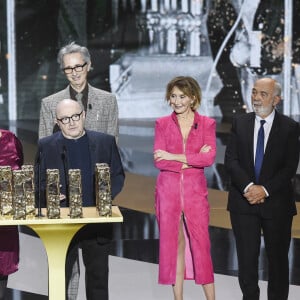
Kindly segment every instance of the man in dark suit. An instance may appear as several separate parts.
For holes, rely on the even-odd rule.
[[[233,121],[230,139],[225,156],[225,165],[231,177],[231,185],[229,193],[228,205],[232,226],[236,241],[239,270],[239,281],[244,300],[259,300],[258,273],[258,260],[260,251],[261,233],[263,233],[268,262],[268,300],[284,300],[288,299],[289,283],[289,268],[288,257],[291,235],[292,220],[296,212],[291,180],[296,172],[299,159],[299,126],[297,122],[279,113],[275,109],[281,98],[281,88],[278,82],[270,78],[261,78],[256,81],[252,90],[251,100],[254,112],[238,116]],[[258,153],[261,149],[262,153]]]
[[[67,206],[67,188],[66,181],[68,169],[80,169],[82,178],[82,192],[83,206],[95,206],[94,183],[94,171],[96,163],[106,163],[110,166],[112,199],[121,191],[124,181],[124,174],[122,165],[117,146],[114,137],[110,135],[93,131],[84,130],[85,113],[81,105],[77,102],[70,99],[65,99],[58,103],[56,110],[56,121],[61,130],[52,135],[39,140],[38,148],[39,162],[39,168],[40,188],[41,195],[44,196],[46,183],[46,169],[59,169],[60,176],[61,194],[61,206]],[[79,242],[82,249],[83,260],[86,270],[86,294],[87,300],[108,300],[108,262],[109,246],[112,233],[112,228],[110,224],[91,224],[84,227],[73,240],[68,252],[66,266],[66,283],[70,283],[70,278],[75,259],[74,255],[68,255],[73,252],[72,247],[76,248]],[[73,288],[77,291],[77,286]]]

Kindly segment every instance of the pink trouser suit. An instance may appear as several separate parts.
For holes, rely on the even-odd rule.
[[[208,229],[209,223],[209,204],[207,200],[208,193],[206,179],[204,173],[204,168],[213,164],[216,154],[216,140],[215,129],[216,125],[215,120],[201,115],[195,112],[194,122],[187,139],[185,145],[183,139],[175,113],[157,120],[155,126],[155,133],[154,150],[160,149],[172,153],[180,154],[185,153],[190,168],[186,169],[182,169],[182,163],[173,161],[162,160],[154,164],[160,171],[157,180],[155,194],[156,213],[158,222],[160,235],[159,258],[159,283],[164,284],[175,284],[176,278],[176,269],[178,246],[178,237],[180,220],[183,215],[184,219],[184,230],[186,242],[185,257],[185,279],[194,279],[197,284],[206,284],[214,282],[213,268],[210,251],[210,242]],[[208,153],[200,153],[200,148],[206,144],[212,147]]]

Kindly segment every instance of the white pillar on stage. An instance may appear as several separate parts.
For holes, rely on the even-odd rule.
[[[16,93],[17,95],[16,72],[16,57],[15,34],[15,0],[6,0],[7,16],[7,47],[8,51],[7,55],[8,67],[8,121],[17,121],[17,100]],[[15,122],[12,123],[15,125],[10,126],[10,131],[16,132]]]
[[[284,26],[284,61],[283,72],[284,78],[283,111],[284,114],[290,116],[292,112],[291,111],[291,103],[293,100],[291,96],[291,88],[292,84],[291,80],[292,64],[292,29],[293,23],[292,25],[293,7],[292,0],[286,0],[284,6],[284,13],[285,17]]]

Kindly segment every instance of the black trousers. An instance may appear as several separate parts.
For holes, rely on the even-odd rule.
[[[8,276],[6,275],[1,275],[0,273],[0,300],[4,300],[5,298],[5,294],[8,280]]]
[[[267,219],[255,214],[238,214],[230,212],[232,227],[236,241],[239,271],[239,282],[243,295],[243,300],[259,300],[258,271],[258,267],[261,239],[261,234],[263,234],[268,262],[268,300],[287,300],[289,289],[289,268],[288,255],[291,237],[291,228],[293,216],[283,216]]]
[[[72,269],[75,263],[78,265],[78,254],[74,256],[79,246],[82,250],[83,262],[85,266],[85,274],[86,296],[87,300],[109,300],[108,287],[109,270],[108,261],[111,246],[112,226],[111,224],[88,224],[77,233],[70,245],[68,251],[66,265],[66,278],[67,294],[66,299],[76,299],[78,288],[79,273],[78,275],[78,279],[75,279],[75,283],[71,283],[72,279]],[[73,287],[69,287],[70,284],[76,285]]]

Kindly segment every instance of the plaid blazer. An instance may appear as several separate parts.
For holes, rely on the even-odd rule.
[[[85,124],[85,129],[106,133],[114,136],[118,139],[118,107],[116,97],[112,93],[92,87],[91,85],[88,85],[88,101]],[[39,127],[39,139],[47,136],[52,135],[56,117],[55,112],[58,102],[64,99],[70,99],[69,84],[65,89],[42,99],[40,112]]]

